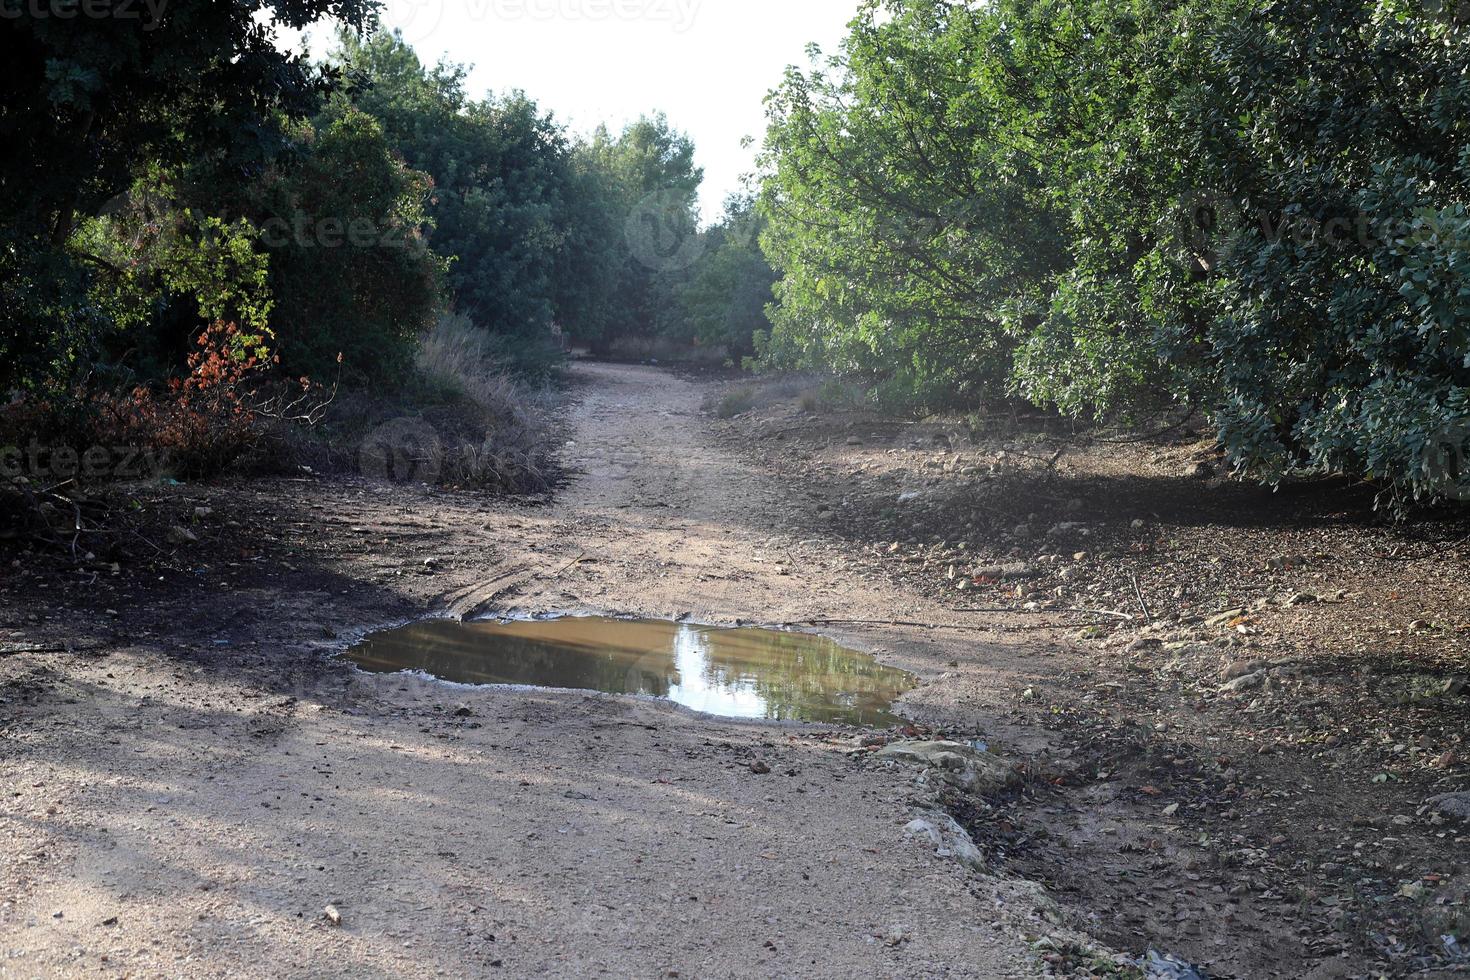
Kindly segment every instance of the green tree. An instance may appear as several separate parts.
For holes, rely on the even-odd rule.
[[[1001,0],[981,7],[949,0],[874,0],[863,6],[839,55],[791,73],[772,99],[761,206],[770,222],[763,244],[781,275],[777,323],[765,351],[768,362],[817,364],[870,377],[877,387],[920,404],[970,403],[1011,393],[1074,415],[1124,413],[1181,400],[1207,409],[1239,466],[1272,481],[1293,470],[1342,471],[1379,479],[1396,499],[1469,493],[1470,267],[1466,260],[1470,23],[1437,0],[1136,0],[1126,3]]]
[[[313,124],[301,124],[295,151],[250,188],[246,204],[270,256],[270,280],[277,307],[272,322],[283,365],[293,373],[320,379],[334,377],[340,353],[347,378],[376,383],[403,381],[410,369],[417,340],[431,327],[442,307],[442,282],[445,262],[428,248],[430,177],[407,166],[390,148],[377,121],[343,101],[337,101]]]
[[[755,353],[755,335],[771,328],[766,309],[773,301],[772,286],[777,278],[758,246],[763,223],[749,197],[735,196],[726,202],[726,213],[722,221],[702,234],[702,254],[677,292],[681,319],[673,335],[702,347],[725,349],[730,357],[738,359]]]
[[[564,311],[576,316],[593,305],[558,276],[579,269],[578,250],[596,250],[595,232],[580,224],[589,196],[573,166],[571,146],[561,128],[520,92],[474,101],[464,91],[465,68],[446,64],[427,70],[401,38],[381,34],[364,43],[347,34],[337,58],[362,81],[352,96],[358,106],[379,121],[390,143],[411,167],[428,173],[435,183],[429,211],[433,222],[432,248],[451,260],[447,276],[452,306],[502,343],[502,349],[530,371],[547,366],[551,354],[551,329]]]
[[[51,9],[12,0],[0,0],[0,76],[7,95],[0,103],[0,137],[9,149],[0,160],[0,349],[0,387],[40,383],[66,375],[91,347],[103,322],[85,306],[89,272],[64,249],[80,218],[95,215],[130,186],[146,162],[174,165],[207,160],[222,180],[269,159],[283,144],[277,118],[308,116],[333,77],[276,46],[274,25],[301,28],[329,14],[355,30],[369,27],[377,6],[375,0],[255,0],[239,3],[179,3],[136,9],[137,17],[72,10],[74,16],[56,17]]]
[[[662,115],[643,116],[615,138],[603,127],[580,152],[589,171],[600,175],[606,189],[600,206],[611,209],[612,222],[621,240],[614,248],[621,260],[609,302],[612,311],[603,329],[604,342],[619,337],[647,337],[678,332],[675,290],[702,253],[697,214],[698,192],[704,173],[694,163],[694,144]]]

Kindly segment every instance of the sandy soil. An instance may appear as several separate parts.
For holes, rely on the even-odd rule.
[[[456,689],[416,679],[359,675],[334,656],[365,629],[432,613],[593,610],[706,621],[943,620],[943,606],[851,562],[842,544],[819,533],[799,488],[720,443],[699,410],[708,387],[649,368],[582,365],[565,458],[579,474],[550,507],[417,488],[314,478],[185,488],[145,501],[190,519],[199,539],[111,570],[5,568],[0,624],[0,976],[649,976],[1014,977],[1035,975],[1034,938],[1079,939],[1032,884],[974,873],[903,833],[915,812],[934,802],[911,769],[860,757],[854,731],[730,723],[692,715],[658,702],[570,693]],[[998,720],[989,682],[999,671],[1013,677],[1030,656],[1023,647],[980,649],[962,632],[852,626],[835,635],[927,680],[912,696],[916,716],[951,730],[983,733],[1028,754],[1045,751],[1049,737]]]
[[[527,976],[1140,977],[1117,958],[1172,953],[1214,978],[1452,977],[1470,968],[1470,824],[1445,817],[1430,801],[1470,788],[1469,553],[1464,513],[1436,513],[1402,526],[1385,521],[1361,487],[1316,482],[1272,492],[1223,478],[1206,432],[1092,446],[1049,423],[894,420],[822,405],[787,381],[756,392],[757,409],[721,422],[702,409],[748,381],[696,380],[649,367],[578,365],[562,454],[572,476],[550,502],[325,476],[117,489],[127,533],[85,538],[82,557],[0,540],[0,972],[0,976]],[[573,693],[474,690],[352,671],[338,655],[365,631],[423,617],[560,612],[617,613],[718,623],[806,623],[922,678],[903,706],[916,726],[881,738],[980,737],[1012,765],[1019,784],[975,795],[873,756],[875,732],[715,721],[655,702]],[[988,869],[978,874],[904,831],[911,819],[943,811],[969,829]]]

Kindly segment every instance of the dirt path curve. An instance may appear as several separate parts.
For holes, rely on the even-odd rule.
[[[326,631],[343,635],[378,593],[415,608],[629,611],[709,621],[903,617],[935,613],[920,602],[843,573],[836,547],[800,532],[803,495],[718,449],[698,411],[706,389],[651,368],[585,365],[567,458],[583,473],[552,508],[470,504],[396,490],[316,487],[312,507],[384,538],[382,547],[337,550],[330,576],[291,578],[295,568],[220,582],[242,605],[206,611],[204,593],[151,607],[156,619],[127,619],[107,657],[1,658],[0,745],[0,976],[232,977],[620,976],[635,977],[1031,977],[1023,931],[1043,931],[1026,887],[980,877],[903,834],[920,794],[912,772],[849,759],[853,733],[720,722],[655,702],[581,694],[452,689],[426,681],[319,669]],[[894,636],[847,636],[932,679],[942,672],[956,640]],[[402,575],[426,548],[440,558],[436,576]],[[390,548],[391,528],[413,527],[411,556]],[[322,918],[329,903],[341,914],[340,926]]]

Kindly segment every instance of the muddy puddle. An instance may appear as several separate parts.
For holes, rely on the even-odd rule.
[[[880,727],[903,723],[892,710],[894,700],[917,684],[914,677],[820,636],[769,630],[712,628],[664,621],[633,621],[591,617],[503,622],[428,621],[377,634],[350,650],[347,656],[362,669],[380,673],[418,671],[449,682],[474,685],[506,685],[595,691],[659,697],[701,712],[731,718],[847,724]]]

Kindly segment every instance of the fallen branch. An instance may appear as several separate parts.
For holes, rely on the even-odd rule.
[[[1118,611],[1077,607],[1069,607],[1066,611],[1085,614],[1111,617],[1125,621],[1132,621],[1136,618],[1131,614]]]
[[[68,644],[47,646],[13,647],[5,645],[0,645],[0,657],[21,655],[40,654],[73,654],[94,652],[104,649],[105,645],[101,644],[79,647]]]
[[[555,578],[586,560],[587,560],[587,553],[583,552],[570,562],[553,572],[542,577],[549,579]]]
[[[1019,629],[1048,629],[1070,627],[1078,624],[1058,624],[1044,623],[1031,626],[1017,626],[995,623],[964,624],[928,623],[915,621],[843,619],[830,618],[781,622],[776,627],[786,629],[802,626],[885,626],[934,630],[970,631],[992,629],[1002,632]],[[1131,621],[1135,618],[1129,614],[1103,610],[1070,609],[1066,610],[1039,610],[1035,612],[1076,612],[1120,618]],[[714,627],[710,629],[737,629],[743,627]]]
[[[1130,572],[1130,577],[1134,592],[1147,622],[1152,623],[1154,618],[1150,610],[1142,593],[1141,588],[1136,573]]]
[[[871,620],[823,618],[810,620],[788,621],[778,624],[783,628],[798,626],[851,625],[860,626],[886,626],[927,629],[947,629],[968,630],[984,628],[980,626],[942,624],[894,620]]]

